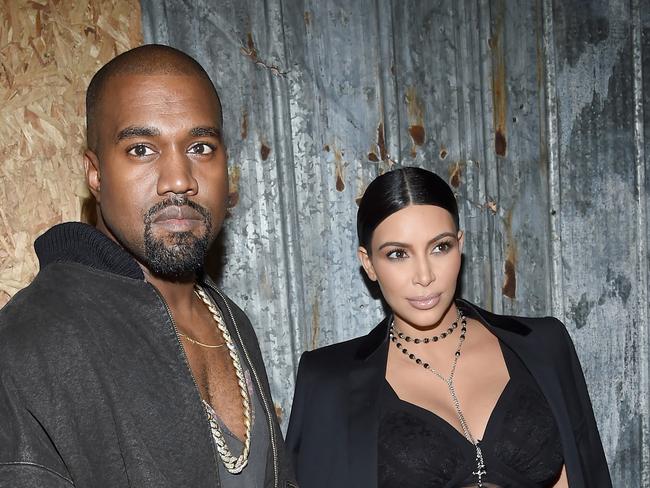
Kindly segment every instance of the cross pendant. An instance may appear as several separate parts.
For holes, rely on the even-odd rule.
[[[482,476],[488,473],[484,470],[480,465],[478,471],[472,472],[472,474],[477,476],[478,478],[478,487],[481,487],[482,485]]]
[[[480,449],[477,444],[477,470],[471,474],[477,476],[478,480],[477,487],[482,488],[483,486],[482,481],[482,477],[487,474],[484,463],[482,453]]]

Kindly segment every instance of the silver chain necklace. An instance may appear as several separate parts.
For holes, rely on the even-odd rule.
[[[394,319],[391,323],[389,331],[390,339],[402,353],[417,364],[422,366],[426,370],[434,374],[446,384],[449,390],[464,436],[476,448],[476,460],[477,470],[471,473],[477,477],[477,488],[483,488],[483,483],[482,478],[486,473],[483,455],[479,443],[473,436],[462,412],[453,381],[457,363],[461,353],[461,349],[464,342],[467,330],[467,324],[466,319],[458,309],[457,314],[457,322],[460,321],[461,325],[461,332],[457,349],[455,352],[451,370],[449,375],[446,379],[442,374],[411,352],[411,353],[403,346],[395,332]]]
[[[212,315],[224,339],[234,367],[242,400],[245,430],[245,434],[243,450],[239,457],[234,456],[227,445],[219,424],[211,412],[211,409],[206,409],[212,435],[222,462],[227,471],[233,474],[238,474],[245,468],[248,462],[251,440],[251,408],[246,381],[235,345],[225,324],[220,311],[202,288],[195,284],[194,291],[207,307]],[[205,406],[210,405],[203,399]]]

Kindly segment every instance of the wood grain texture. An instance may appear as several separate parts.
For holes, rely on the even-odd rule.
[[[31,244],[38,235],[54,224],[80,218],[82,202],[88,195],[82,176],[82,153],[85,143],[85,89],[91,77],[97,69],[117,54],[141,43],[141,35],[139,3],[133,0],[90,0],[77,2],[12,0],[5,0],[0,3],[0,158],[0,306],[31,280],[39,267]]]

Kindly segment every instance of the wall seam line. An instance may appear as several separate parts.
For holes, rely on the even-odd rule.
[[[556,57],[553,18],[553,0],[543,0],[542,10],[543,20],[543,38],[544,56],[546,121],[548,144],[548,175],[549,201],[551,209],[549,216],[550,222],[551,244],[551,294],[552,314],[564,322],[563,283],[561,224],[560,160],[558,134],[558,111],[556,102],[557,92],[557,79],[555,61]]]
[[[642,37],[640,0],[631,0],[633,79],[634,105],[634,131],[637,207],[637,260],[638,312],[639,359],[639,377],[640,385],[639,410],[641,417],[641,486],[650,486],[650,426],[648,425],[650,412],[649,397],[649,372],[648,355],[649,351],[648,320],[649,316],[648,303],[648,271],[647,250],[648,246],[647,237],[646,207],[647,195],[645,184],[646,176],[644,142],[643,70],[642,63]]]

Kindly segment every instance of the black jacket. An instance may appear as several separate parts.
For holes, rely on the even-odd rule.
[[[101,232],[82,224],[61,224],[37,240],[36,246],[42,268],[32,283],[20,292],[0,311],[0,487],[23,488],[185,487],[192,488],[218,488],[218,458],[201,400],[166,305],[154,287],[147,283],[135,260]],[[261,397],[272,438],[267,463],[265,488],[284,488],[295,486],[272,404],[270,391],[255,333],[244,313],[207,279],[203,283],[221,309],[232,336],[245,353],[243,358]]]
[[[377,488],[378,393],[384,378],[388,351],[388,317],[366,336],[306,353],[301,358],[286,444],[293,455],[297,478],[302,488],[326,488],[342,486],[350,488]],[[610,488],[611,481],[583,375],[573,344],[563,324],[554,318],[524,318],[495,315],[461,300],[469,315],[479,320],[518,355],[539,385],[551,408],[561,435],[570,488]]]

